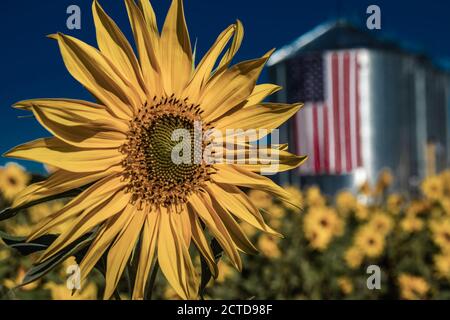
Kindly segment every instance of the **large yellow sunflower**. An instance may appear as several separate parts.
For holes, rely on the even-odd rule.
[[[40,261],[47,261],[89,231],[96,235],[80,264],[82,279],[86,277],[102,255],[107,254],[105,299],[111,297],[131,256],[137,259],[133,298],[143,298],[147,279],[152,266],[157,262],[168,281],[179,296],[186,299],[197,298],[198,278],[188,249],[195,245],[207,263],[213,275],[217,277],[217,266],[205,231],[214,237],[235,267],[241,269],[240,252],[257,252],[239,226],[240,220],[273,235],[278,234],[267,226],[259,212],[240,187],[262,190],[298,206],[289,194],[260,172],[269,165],[255,157],[251,163],[209,163],[204,160],[176,163],[172,159],[172,152],[178,143],[172,140],[174,130],[182,129],[193,132],[199,122],[204,131],[213,129],[224,134],[227,129],[265,129],[270,133],[298,111],[301,105],[261,103],[265,98],[280,88],[274,84],[255,84],[271,52],[260,58],[229,66],[243,39],[243,28],[239,21],[225,29],[199,63],[195,66],[181,0],[173,0],[160,34],[150,2],[125,0],[137,50],[138,58],[121,31],[95,0],[92,6],[99,50],[75,38],[59,33],[49,37],[57,41],[67,69],[96,99],[96,103],[66,99],[40,99],[18,102],[16,108],[31,111],[37,119],[54,137],[36,140],[14,148],[5,156],[41,162],[59,168],[48,180],[30,186],[17,197],[13,204],[13,208],[84,186],[84,191],[59,211],[43,219],[30,236],[31,240],[45,234],[55,226],[74,219],[40,257]],[[284,145],[264,149],[279,154],[277,162],[279,172],[300,166],[305,158],[289,153]],[[236,146],[242,147],[267,135],[263,133],[230,145],[230,134],[223,138],[215,138],[214,143],[229,143],[225,149],[233,155]],[[212,140],[206,139],[200,143],[201,151],[207,150]],[[190,159],[198,157],[196,151]]]

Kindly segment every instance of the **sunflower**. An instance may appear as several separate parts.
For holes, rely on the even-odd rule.
[[[434,265],[438,278],[444,278],[450,280],[450,253],[445,253],[447,254],[438,254],[433,256]]]
[[[352,246],[345,251],[344,255],[344,259],[346,263],[349,268],[354,269],[359,268],[364,258],[364,254],[361,250],[361,249],[355,246]]]
[[[251,162],[210,162],[208,155],[224,152],[231,156],[248,155],[249,143],[258,142],[300,110],[301,104],[269,104],[261,101],[281,88],[271,84],[255,84],[272,51],[257,59],[230,65],[242,41],[244,29],[239,21],[225,29],[199,63],[195,66],[182,0],[173,0],[161,32],[159,32],[154,12],[148,0],[125,0],[138,55],[113,20],[106,14],[97,1],[93,2],[93,13],[99,50],[75,38],[60,33],[49,36],[57,42],[69,73],[96,98],[97,103],[67,99],[40,99],[23,101],[15,104],[15,108],[31,111],[37,119],[54,137],[36,140],[14,148],[5,156],[41,162],[59,168],[48,180],[28,187],[12,204],[16,208],[33,201],[82,187],[85,189],[61,210],[45,218],[36,228],[29,239],[35,239],[68,219],[75,218],[40,257],[39,262],[46,261],[88,232],[94,232],[95,237],[80,265],[83,280],[103,254],[107,256],[105,299],[111,297],[130,258],[135,257],[136,274],[132,298],[143,299],[147,276],[156,262],[177,294],[184,299],[197,299],[198,277],[188,250],[195,245],[207,263],[213,276],[217,276],[217,266],[205,232],[215,238],[235,268],[243,268],[239,252],[253,253],[258,252],[239,227],[239,221],[245,221],[256,228],[272,235],[279,235],[265,223],[256,206],[240,188],[257,189],[278,197],[283,201],[300,206],[288,193],[261,173],[270,166],[257,155]],[[287,152],[285,145],[258,149],[266,154],[278,154],[276,171],[285,171],[299,166],[306,159]],[[189,135],[186,139],[173,139],[180,133]],[[239,133],[254,130],[257,134],[243,136]]]
[[[426,298],[426,296],[430,289],[429,285],[424,278],[403,273],[398,276],[398,281],[400,289],[400,295],[402,299],[411,300],[418,300]]]
[[[365,225],[360,227],[355,236],[355,244],[364,254],[366,256],[370,258],[376,258],[382,254],[385,246],[385,239],[383,235],[379,232],[369,225]]]
[[[443,219],[437,219],[429,221],[429,227],[432,233],[432,238],[435,244],[439,246],[443,252],[450,252],[450,218],[445,218]]]
[[[337,283],[341,292],[346,296],[352,294],[354,290],[353,282],[352,281],[349,277],[344,276],[337,278]]]
[[[35,282],[22,286],[21,285],[25,276],[26,276],[26,270],[22,267],[21,266],[17,272],[16,277],[12,279],[4,279],[3,281],[3,285],[7,288],[11,290],[13,290],[17,288],[22,291],[32,291],[39,287],[39,282]]]
[[[313,186],[309,188],[308,187],[306,194],[306,203],[310,206],[324,206],[326,202],[326,201],[320,190],[317,186]]]
[[[278,240],[273,237],[271,237],[265,234],[264,234],[259,237],[258,242],[258,246],[259,250],[263,253],[263,255],[270,259],[275,259],[280,257],[281,253],[278,246],[277,241]]]
[[[383,169],[380,173],[378,177],[374,192],[376,196],[377,195],[382,195],[392,184],[394,180],[394,179],[390,170],[388,169]]]
[[[344,225],[342,220],[333,209],[326,207],[311,207],[304,218],[303,225],[305,236],[308,240],[311,247],[318,250],[325,250],[333,238],[333,237],[342,235]]]
[[[394,222],[392,218],[387,214],[381,211],[376,211],[371,217],[368,223],[375,230],[380,233],[384,236],[390,233],[394,226]]]
[[[401,229],[407,233],[412,233],[417,232],[422,230],[424,226],[424,224],[423,220],[419,218],[415,215],[405,215],[407,216],[400,221],[400,225]]]
[[[422,182],[421,187],[422,192],[428,200],[436,201],[440,199],[444,196],[444,184],[442,180],[439,176],[432,176],[427,178]]]
[[[342,216],[346,217],[349,213],[355,210],[357,206],[357,202],[356,199],[352,193],[348,191],[340,191],[336,197],[336,206],[338,211],[341,215]]]
[[[387,209],[390,213],[394,215],[398,215],[402,209],[402,208],[404,201],[403,197],[399,194],[394,193],[394,194],[389,195],[387,199],[386,204]]]
[[[19,165],[15,163],[9,163],[4,167],[0,167],[0,190],[4,198],[8,201],[13,201],[18,194],[25,189],[30,179],[30,177],[24,169],[24,168]]]

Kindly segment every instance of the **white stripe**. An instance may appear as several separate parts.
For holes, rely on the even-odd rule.
[[[317,108],[318,126],[318,138],[320,157],[320,165],[319,172],[317,173],[322,173],[324,172],[325,162],[325,158],[324,137],[324,133],[323,112],[323,108],[324,108],[322,104],[317,104]]]
[[[328,135],[329,147],[328,145],[329,151],[329,161],[330,173],[333,173],[335,170],[335,151],[334,128],[333,100],[332,69],[332,53],[329,52],[325,54],[325,62],[326,64],[324,70],[324,80],[326,83],[325,89],[326,91],[326,99],[328,111]]]
[[[345,123],[344,90],[344,52],[338,52],[338,68],[339,90],[338,88],[339,94],[339,120],[340,126],[339,130],[340,134],[340,140],[341,162],[341,169],[342,173],[346,173],[346,146],[345,139],[346,141],[345,128]]]
[[[355,75],[356,67],[356,52],[351,50],[350,57],[350,120],[351,144],[352,166],[352,170],[357,168],[357,137],[358,133],[356,131],[356,96],[357,98],[356,89],[356,79]]]

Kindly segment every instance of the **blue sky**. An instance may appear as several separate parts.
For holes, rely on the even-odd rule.
[[[244,24],[246,34],[242,48],[236,59],[247,59],[261,55],[271,48],[283,46],[322,22],[342,16],[365,23],[367,5],[378,4],[382,11],[382,30],[376,32],[395,37],[400,40],[412,44],[436,58],[450,57],[450,41],[448,36],[450,29],[450,1],[444,0],[413,1],[399,0],[368,1],[364,0],[316,0],[312,1],[294,0],[232,0],[222,1],[200,0],[185,0],[186,14],[192,41],[198,40],[198,54],[203,54],[222,30],[237,19],[241,20]],[[44,37],[58,31],[75,36],[91,44],[95,44],[95,33],[91,12],[92,0],[44,0],[40,1],[26,0],[3,0],[1,4],[0,19],[0,34],[1,38],[0,63],[0,153],[5,152],[17,144],[50,135],[31,118],[21,118],[25,113],[10,108],[14,102],[26,99],[42,97],[62,97],[84,99],[91,99],[82,87],[66,72],[55,42]],[[130,37],[130,30],[123,0],[100,0],[102,5]],[[66,27],[66,8],[71,4],[79,5],[82,13],[82,29],[70,31]],[[154,0],[152,2],[161,25],[170,4],[170,0]],[[22,162],[31,171],[42,171],[42,165]],[[11,160],[1,158],[0,165]]]

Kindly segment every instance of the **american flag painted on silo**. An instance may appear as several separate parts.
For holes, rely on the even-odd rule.
[[[288,88],[289,97],[294,101],[300,101],[305,103],[304,107],[296,114],[294,121],[294,136],[297,154],[307,155],[309,159],[305,164],[300,167],[300,173],[307,175],[314,175],[323,174],[338,175],[350,173],[355,169],[362,166],[360,126],[359,68],[358,61],[358,51],[348,50],[303,55],[288,62],[288,72],[290,76]]]

